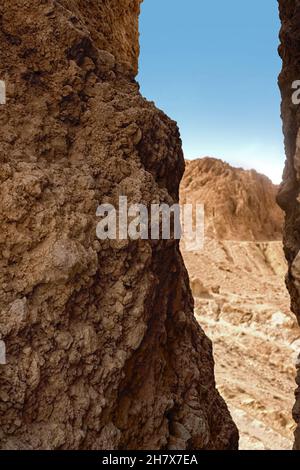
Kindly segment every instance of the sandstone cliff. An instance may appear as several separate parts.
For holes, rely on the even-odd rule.
[[[300,64],[299,60],[300,28],[299,20],[300,16],[300,0],[279,0],[282,27],[280,36],[281,42],[279,51],[283,61],[283,68],[279,78],[279,83],[282,95],[282,108],[283,128],[285,136],[285,145],[287,158],[285,171],[278,198],[279,203],[286,213],[286,217],[284,239],[285,251],[289,266],[287,278],[287,285],[291,296],[292,308],[300,324],[300,242],[299,231],[300,209],[299,201],[300,183],[300,109],[299,105],[293,103],[292,96],[295,90],[291,88],[294,81],[300,80]],[[294,408],[294,417],[298,425],[295,435],[295,449],[300,451],[300,362],[298,359],[298,374],[297,381],[298,389],[296,393],[296,404]]]
[[[0,107],[1,254],[0,265],[0,333],[7,346],[7,365],[0,367],[0,448],[6,449],[236,449],[237,432],[224,401],[216,390],[211,345],[193,316],[193,302],[187,274],[176,241],[136,242],[99,241],[96,237],[96,208],[101,201],[116,204],[119,195],[128,196],[130,202],[176,202],[184,165],[180,139],[176,124],[142,98],[134,78],[137,70],[139,0],[84,1],[80,0],[2,0],[0,6],[0,78],[7,84],[7,104]]]

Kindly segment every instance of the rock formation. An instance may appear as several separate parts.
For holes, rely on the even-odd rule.
[[[102,202],[117,204],[119,195],[128,196],[129,202],[176,202],[184,165],[180,139],[176,124],[142,98],[134,78],[137,71],[139,0],[59,0],[2,0],[0,6],[0,79],[6,81],[7,101],[0,109],[1,248],[0,269],[0,333],[7,350],[7,365],[0,366],[0,448],[6,449],[237,449],[238,435],[225,403],[216,390],[211,345],[193,316],[193,302],[187,274],[176,241],[99,241],[96,236],[96,208]]]
[[[289,297],[283,280],[287,269],[282,247],[283,212],[276,206],[275,196],[277,189],[266,177],[255,172],[234,168],[220,160],[206,158],[189,162],[181,186],[181,200],[188,203],[205,203],[206,233],[204,249],[196,252],[182,252],[189,272],[195,303],[196,317],[213,340],[216,363],[216,376],[217,384],[229,407],[240,433],[240,450],[288,450],[292,448],[294,423],[290,412],[293,406],[294,364],[300,344],[298,326],[294,315],[290,312]]]
[[[281,240],[282,236],[283,216],[282,212],[276,204],[277,187],[265,176],[253,170],[248,171],[230,166],[229,164],[218,159],[208,157],[187,162],[187,168],[181,186],[181,202],[189,201],[194,204],[201,203],[205,205],[205,223],[206,235],[220,240],[260,241]]]
[[[292,308],[300,324],[300,234],[299,230],[300,212],[299,195],[300,189],[300,106],[293,98],[295,91],[293,87],[295,81],[300,80],[300,6],[300,0],[279,0],[282,27],[280,35],[281,44],[279,50],[284,64],[279,79],[282,96],[282,108],[283,128],[285,136],[285,145],[287,160],[283,180],[277,200],[286,213],[284,237],[285,252],[289,267],[287,278],[287,284],[291,297]],[[300,451],[300,360],[297,364],[298,370],[296,400],[294,411],[294,417],[298,425],[295,435],[295,449]]]

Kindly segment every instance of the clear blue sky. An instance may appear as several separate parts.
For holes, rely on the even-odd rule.
[[[266,174],[276,182],[280,181],[284,163],[284,154],[280,115],[280,96],[277,85],[277,78],[281,65],[277,52],[279,27],[277,0],[185,0],[144,0],[140,22],[141,48],[139,80],[143,94],[179,123],[186,158],[195,158],[208,155],[221,158],[235,165],[255,169]]]

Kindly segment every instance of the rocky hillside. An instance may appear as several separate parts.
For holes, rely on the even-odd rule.
[[[199,202],[205,204],[206,226],[206,235],[223,240],[278,240],[282,239],[283,214],[275,202],[277,189],[269,179],[253,170],[249,171],[233,167],[221,160],[210,158],[204,158],[187,162],[185,176],[181,186],[181,202],[188,200],[195,204]]]
[[[276,206],[275,198],[276,188],[265,176],[233,167],[219,160],[207,158],[189,162],[181,187],[181,201],[205,203],[206,215],[206,237],[203,251],[182,253],[190,275],[192,289],[195,297],[197,318],[213,340],[216,368],[217,384],[229,405],[241,435],[240,449],[292,449],[294,424],[292,418],[293,395],[296,357],[300,344],[300,333],[294,317],[290,311],[290,304],[284,280],[287,268],[283,253],[282,242],[278,241],[283,220],[282,213]]]
[[[237,449],[238,434],[225,403],[216,389],[211,344],[194,318],[192,295],[177,241],[98,240],[96,236],[96,208],[103,202],[116,205],[120,196],[127,196],[129,203],[176,202],[184,166],[181,144],[176,124],[142,97],[135,79],[138,57],[138,17],[140,0],[85,1],[81,0],[33,0],[29,2],[2,0],[0,4],[0,79],[6,80],[7,100],[0,113],[0,212],[0,335],[7,348],[7,364],[0,367],[0,449]]]

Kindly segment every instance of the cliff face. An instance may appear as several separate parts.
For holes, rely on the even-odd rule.
[[[187,274],[176,241],[101,241],[96,238],[96,210],[99,203],[108,202],[117,205],[119,195],[128,196],[129,203],[174,202],[178,200],[178,187],[185,167],[177,125],[142,98],[134,78],[137,68],[138,51],[137,32],[139,0],[79,1],[32,0],[28,2],[2,0],[0,7],[0,79],[7,81],[7,104],[0,107],[0,196],[1,200],[0,237],[0,334],[7,347],[7,365],[0,367],[0,448],[6,449],[233,449],[237,447],[237,432],[224,402],[215,387],[211,344],[193,317],[193,302]]]
[[[300,238],[299,233],[300,207],[299,203],[300,183],[299,163],[300,159],[300,106],[293,103],[292,96],[295,90],[291,89],[293,82],[300,79],[300,0],[279,0],[280,14],[282,23],[280,52],[283,62],[283,68],[279,80],[282,96],[282,113],[287,161],[283,180],[278,197],[279,203],[286,213],[286,218],[284,239],[285,251],[289,266],[287,278],[287,285],[291,296],[292,308],[300,324]],[[296,393],[296,404],[294,408],[294,417],[298,425],[295,437],[295,449],[300,451],[300,363],[298,360],[298,375],[297,379],[298,389]]]
[[[233,167],[219,159],[208,157],[187,162],[187,168],[181,186],[181,202],[201,203],[205,205],[205,224],[206,236],[222,240],[261,241],[282,240],[283,215],[276,203],[277,188],[267,177],[253,170],[249,171]]]

